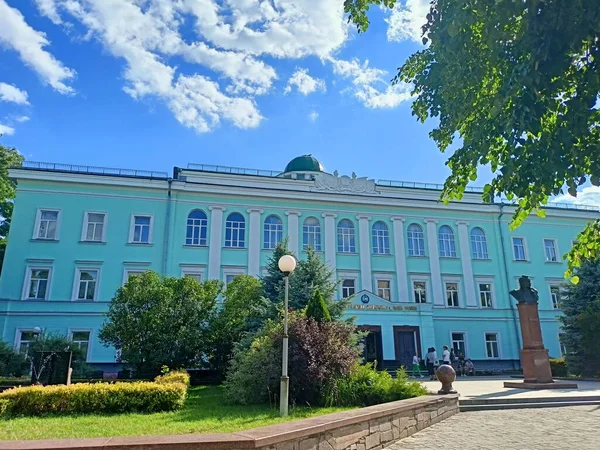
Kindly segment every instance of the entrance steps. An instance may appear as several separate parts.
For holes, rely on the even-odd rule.
[[[513,409],[550,408],[573,406],[583,406],[600,405],[600,396],[556,396],[552,397],[509,398],[464,399],[459,399],[459,408],[460,412],[468,412],[488,410]]]

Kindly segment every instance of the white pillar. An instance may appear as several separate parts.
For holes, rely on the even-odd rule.
[[[208,275],[208,279],[220,280],[221,258],[222,247],[223,219],[223,212],[227,209],[223,206],[214,205],[208,207],[211,212],[210,229]]]
[[[246,210],[250,214],[249,221],[248,246],[248,275],[258,277],[260,270],[260,254],[261,232],[261,215],[263,210],[259,208],[250,208]]]
[[[469,307],[477,307],[477,300],[475,290],[475,285],[471,261],[471,254],[469,246],[468,221],[457,221],[459,242],[462,268],[465,288],[466,306]]]
[[[371,217],[367,215],[357,215],[356,217],[359,222],[359,244],[360,252],[359,256],[360,258],[361,280],[361,289],[373,292],[371,264],[370,228],[369,223]]]
[[[335,219],[338,214],[330,213],[323,213],[324,221],[324,237],[325,243],[324,247],[325,253],[325,262],[333,272],[334,279],[337,279],[336,261],[336,232]]]
[[[287,225],[289,242],[288,240],[288,248],[292,253],[298,257],[300,248],[299,243],[299,217],[302,213],[298,211],[286,211],[285,213],[288,217],[288,221]]]
[[[438,248],[437,221],[433,219],[425,219],[427,230],[427,240],[430,266],[430,270],[432,282],[433,302],[434,305],[443,306],[445,305],[443,292]]]
[[[398,302],[406,302],[413,301],[409,295],[409,290],[407,277],[406,258],[405,244],[403,223],[405,219],[403,217],[395,216],[391,218],[393,225],[394,253],[396,269]]]

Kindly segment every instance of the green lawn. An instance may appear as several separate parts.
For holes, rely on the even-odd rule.
[[[64,416],[26,417],[4,419],[0,419],[0,440],[7,440],[125,436],[130,435],[151,435],[222,432],[231,432],[278,423],[283,421],[308,417],[341,411],[349,408],[326,408],[290,407],[290,417],[283,419],[279,418],[278,405],[263,405],[241,406],[224,404],[223,387],[199,387],[190,389],[188,398],[184,407],[176,412],[145,414],[90,415]]]

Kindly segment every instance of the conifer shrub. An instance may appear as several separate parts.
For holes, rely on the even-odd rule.
[[[328,308],[324,299],[319,290],[316,290],[314,295],[309,302],[306,308],[306,318],[312,318],[318,322],[331,322],[332,318]]]

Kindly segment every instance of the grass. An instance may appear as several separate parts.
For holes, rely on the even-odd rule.
[[[81,415],[63,416],[21,417],[0,419],[0,440],[18,440],[64,438],[106,437],[119,436],[200,433],[231,432],[279,423],[285,421],[342,411],[350,408],[332,408],[290,407],[290,415],[284,419],[279,417],[278,405],[251,405],[247,406],[229,405],[223,401],[223,387],[205,386],[190,389],[188,399],[180,411],[149,414]]]

